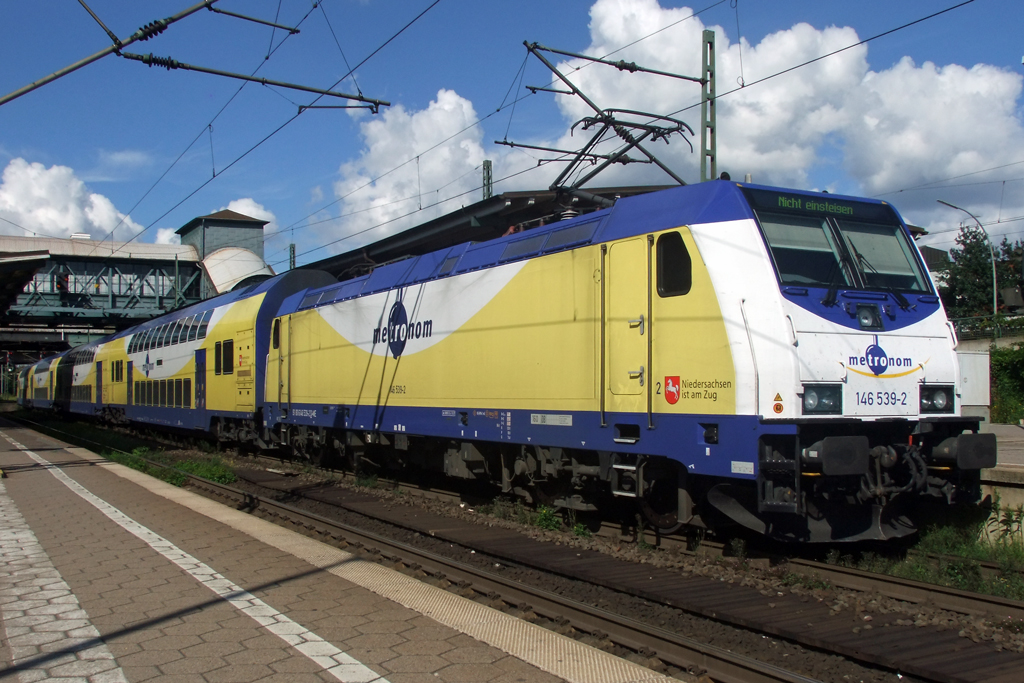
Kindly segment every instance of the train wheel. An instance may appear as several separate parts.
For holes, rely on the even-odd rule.
[[[669,469],[660,469],[645,472],[645,478],[650,475],[656,475],[653,480],[644,482],[644,491],[639,501],[640,510],[646,520],[660,531],[664,533],[673,533],[679,530],[684,524],[678,520],[679,497],[677,475]]]
[[[535,502],[541,505],[554,509],[560,509],[568,495],[568,490],[567,483],[555,478],[554,480],[538,480],[533,482],[532,491]]]

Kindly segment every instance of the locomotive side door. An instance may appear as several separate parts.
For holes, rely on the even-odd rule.
[[[240,330],[235,334],[234,354],[236,358],[230,360],[237,363],[235,374],[237,397],[236,403],[239,410],[250,411],[254,409],[255,395],[254,371],[255,367],[255,351],[254,330],[250,329]]]
[[[95,364],[96,380],[95,403],[100,404],[104,403],[103,398],[103,362],[98,360]]]
[[[133,371],[133,361],[128,359],[127,364],[126,378],[127,384],[127,391],[126,408],[133,405],[134,394],[133,379],[134,372]]]
[[[639,237],[612,244],[609,250],[605,279],[607,307],[604,321],[607,359],[607,377],[605,390],[609,392],[607,407],[610,412],[637,412],[646,410],[644,398],[650,379],[648,352],[649,317],[648,252],[647,239]]]
[[[196,427],[205,429],[207,425],[205,417],[206,401],[206,349],[198,349],[194,351],[195,369],[195,376],[194,381],[195,391]]]
[[[281,352],[279,369],[281,378],[279,393],[279,407],[282,411],[291,409],[291,386],[293,361],[292,356],[292,315],[282,318],[281,343]]]

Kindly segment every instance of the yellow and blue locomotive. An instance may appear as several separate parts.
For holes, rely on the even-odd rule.
[[[893,538],[914,531],[914,501],[931,498],[948,504],[977,498],[979,468],[995,466],[995,440],[960,412],[957,340],[904,222],[887,202],[716,181],[617,200],[614,207],[482,243],[461,245],[379,266],[369,275],[341,282],[313,272],[292,273],[170,315],[61,357],[55,382],[58,403],[65,394],[62,376],[84,384],[96,373],[91,409],[113,417],[207,430],[227,439],[285,448],[312,459],[371,460],[379,466],[426,468],[461,478],[490,481],[505,491],[561,508],[591,512],[614,500],[633,505],[660,529],[728,521],[771,537],[806,542]],[[118,386],[118,361],[126,367],[123,392]]]

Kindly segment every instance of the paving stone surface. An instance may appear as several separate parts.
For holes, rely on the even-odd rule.
[[[240,681],[338,681],[322,664],[326,654],[339,649],[390,683],[478,681],[554,683],[560,679],[278,549],[146,491],[92,463],[59,449],[47,450],[47,439],[23,430],[0,429],[57,466],[89,491],[247,592],[255,601],[244,602],[244,608],[220,597],[134,535],[121,528],[54,478],[52,473],[0,438],[0,465],[11,474],[6,481],[9,498],[38,539],[37,559],[49,561],[49,573],[26,574],[3,554],[0,561],[0,601],[26,602],[8,615],[8,602],[0,606],[8,639],[32,635],[37,641],[12,641],[0,674],[13,673],[28,656],[67,650],[69,637],[85,644],[72,658],[48,658],[46,672],[91,681],[205,681],[210,683]],[[280,635],[258,622],[262,604],[323,640],[315,642],[293,641],[287,624],[273,625]],[[7,549],[6,532],[14,529],[0,507],[0,545]],[[56,632],[61,641],[47,639]]]
[[[125,675],[69,586],[59,574],[7,492],[4,483],[0,479],[0,610],[6,634],[4,654],[21,681],[104,681],[108,683],[125,683]]]

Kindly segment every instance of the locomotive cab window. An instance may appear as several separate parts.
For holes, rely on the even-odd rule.
[[[275,319],[273,324],[272,333],[272,349],[279,349],[280,343],[280,319]]]
[[[852,286],[852,282],[840,256],[834,237],[825,220],[821,218],[774,214],[761,214],[760,219],[783,284],[829,286]]]
[[[827,288],[833,290],[843,287],[873,290],[931,293],[932,289],[921,261],[905,228],[890,205],[882,202],[857,201],[828,195],[799,194],[746,188],[743,192],[753,208],[781,284]]]
[[[679,232],[671,232],[661,235],[657,242],[657,284],[658,292],[661,297],[670,297],[688,294],[692,286],[692,262],[687,249]]]

